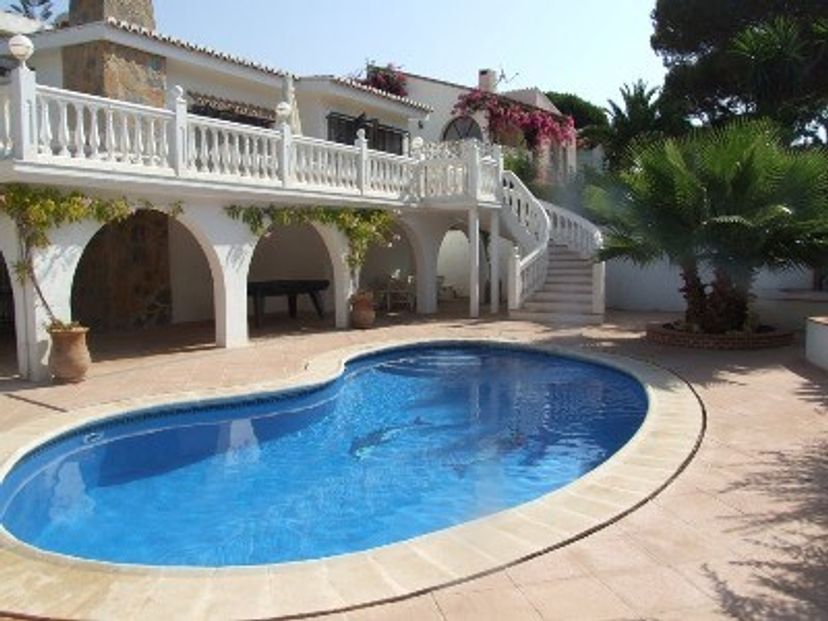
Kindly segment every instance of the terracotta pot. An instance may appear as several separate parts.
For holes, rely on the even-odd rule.
[[[50,329],[49,331],[52,341],[48,364],[51,373],[55,381],[73,383],[83,381],[88,370],[91,365],[91,359],[86,340],[88,328],[77,327],[64,329]]]
[[[372,327],[374,323],[376,314],[373,305],[373,296],[355,296],[352,301],[351,321],[353,326],[358,329],[367,329]]]

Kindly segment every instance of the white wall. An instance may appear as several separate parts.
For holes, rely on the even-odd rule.
[[[607,263],[606,290],[607,307],[620,310],[682,312],[685,307],[684,299],[678,290],[682,285],[678,268],[670,265],[665,260],[643,268],[626,261],[615,260]],[[754,305],[762,321],[792,329],[801,329],[808,315],[819,314],[821,308],[823,313],[828,312],[828,302],[782,299],[775,293],[782,289],[810,289],[812,284],[812,274],[810,270],[793,270],[774,273],[763,271],[757,276],[753,290],[757,297]],[[711,277],[709,273],[702,273],[706,281]]]
[[[437,264],[437,274],[445,278],[442,286],[453,287],[459,297],[469,297],[469,267],[470,263],[469,256],[470,246],[466,232],[458,230],[450,230],[446,234],[440,247]],[[483,244],[481,238],[480,251],[480,281],[481,301],[489,275],[489,269]],[[505,275],[505,271],[501,270],[501,276]]]
[[[172,323],[210,320],[214,318],[213,284],[209,265],[203,251],[194,237],[182,224],[171,218],[169,222],[169,240],[170,280],[172,295]]]
[[[452,110],[460,95],[467,93],[473,89],[413,76],[408,76],[408,96],[413,99],[430,105],[434,109],[427,120],[423,122],[423,128],[411,127],[412,136],[419,136],[429,142],[438,142],[442,140],[442,135],[446,126],[454,117]],[[483,130],[485,135],[486,129],[485,114],[477,113],[475,118]]]
[[[303,135],[324,139],[328,137],[327,126],[327,116],[332,112],[357,117],[363,113],[370,119],[378,119],[380,123],[394,127],[404,131],[409,129],[409,118],[422,114],[412,109],[409,116],[401,113],[394,113],[382,108],[377,102],[371,103],[372,96],[353,90],[353,97],[349,91],[333,90],[337,89],[347,89],[348,87],[332,85],[327,93],[317,84],[310,86],[311,79],[308,79],[309,86],[304,86],[302,80],[298,81],[296,95],[298,103]],[[350,96],[344,96],[345,91]]]
[[[63,67],[61,50],[55,49],[56,50],[35,51],[29,65],[35,70],[37,83],[53,87],[63,87]]]
[[[282,79],[274,76],[271,84],[263,84],[194,66],[167,59],[167,88],[179,85],[188,90],[217,97],[274,109],[285,97]]]
[[[251,263],[248,281],[259,281],[283,279],[312,280],[326,280],[330,282],[328,289],[321,294],[325,307],[326,315],[331,315],[334,309],[333,300],[333,273],[327,250],[319,234],[309,225],[293,225],[284,227],[276,227],[269,236],[262,239],[257,246]],[[265,311],[269,313],[276,312],[287,312],[288,305],[286,297],[267,298]],[[303,312],[315,312],[312,303],[307,295],[299,295],[298,300],[298,311]],[[250,304],[247,312],[252,315],[254,306]]]

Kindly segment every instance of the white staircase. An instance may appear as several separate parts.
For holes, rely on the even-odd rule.
[[[520,308],[510,312],[512,318],[566,325],[577,325],[600,324],[603,320],[603,313],[593,308],[595,286],[594,262],[581,256],[564,245],[556,245],[553,239],[548,248],[548,264],[546,277],[542,285],[524,301]]]
[[[594,261],[593,257],[602,244],[602,237],[599,229],[589,221],[563,208],[538,200],[512,172],[503,172],[503,219],[506,229],[517,243],[514,254],[510,259],[508,278],[509,317],[559,325],[585,325],[602,323],[604,316],[604,292],[605,265]]]

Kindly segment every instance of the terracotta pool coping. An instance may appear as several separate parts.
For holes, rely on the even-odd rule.
[[[441,338],[427,340],[400,340],[379,345],[357,345],[314,356],[300,377],[290,380],[255,384],[236,388],[126,401],[81,409],[20,427],[0,439],[0,479],[21,457],[45,442],[87,424],[157,406],[210,401],[317,385],[337,378],[349,359],[390,348],[428,343],[477,343],[544,351],[603,364],[631,374],[645,386],[649,401],[648,414],[635,436],[610,459],[581,478],[534,501],[483,518],[404,541],[361,552],[317,560],[256,567],[206,568],[167,568],[119,565],[76,559],[37,550],[16,540],[0,527],[0,566],[6,570],[0,578],[12,588],[13,596],[2,604],[9,612],[34,616],[71,617],[130,611],[137,615],[174,613],[184,597],[193,605],[193,614],[257,618],[291,618],[343,611],[405,598],[481,576],[565,545],[619,519],[652,498],[685,466],[697,447],[704,429],[704,409],[688,384],[667,370],[637,360],[549,346],[528,345],[509,339]],[[27,584],[45,577],[54,581],[54,597],[29,602]],[[105,592],[113,610],[102,611],[98,603]]]

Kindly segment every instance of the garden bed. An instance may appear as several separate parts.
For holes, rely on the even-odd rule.
[[[646,331],[646,339],[652,343],[682,347],[717,350],[737,350],[760,349],[780,347],[792,344],[794,332],[785,330],[778,330],[768,326],[762,326],[755,332],[736,332],[720,334],[713,334],[681,330],[670,324],[648,324]]]

